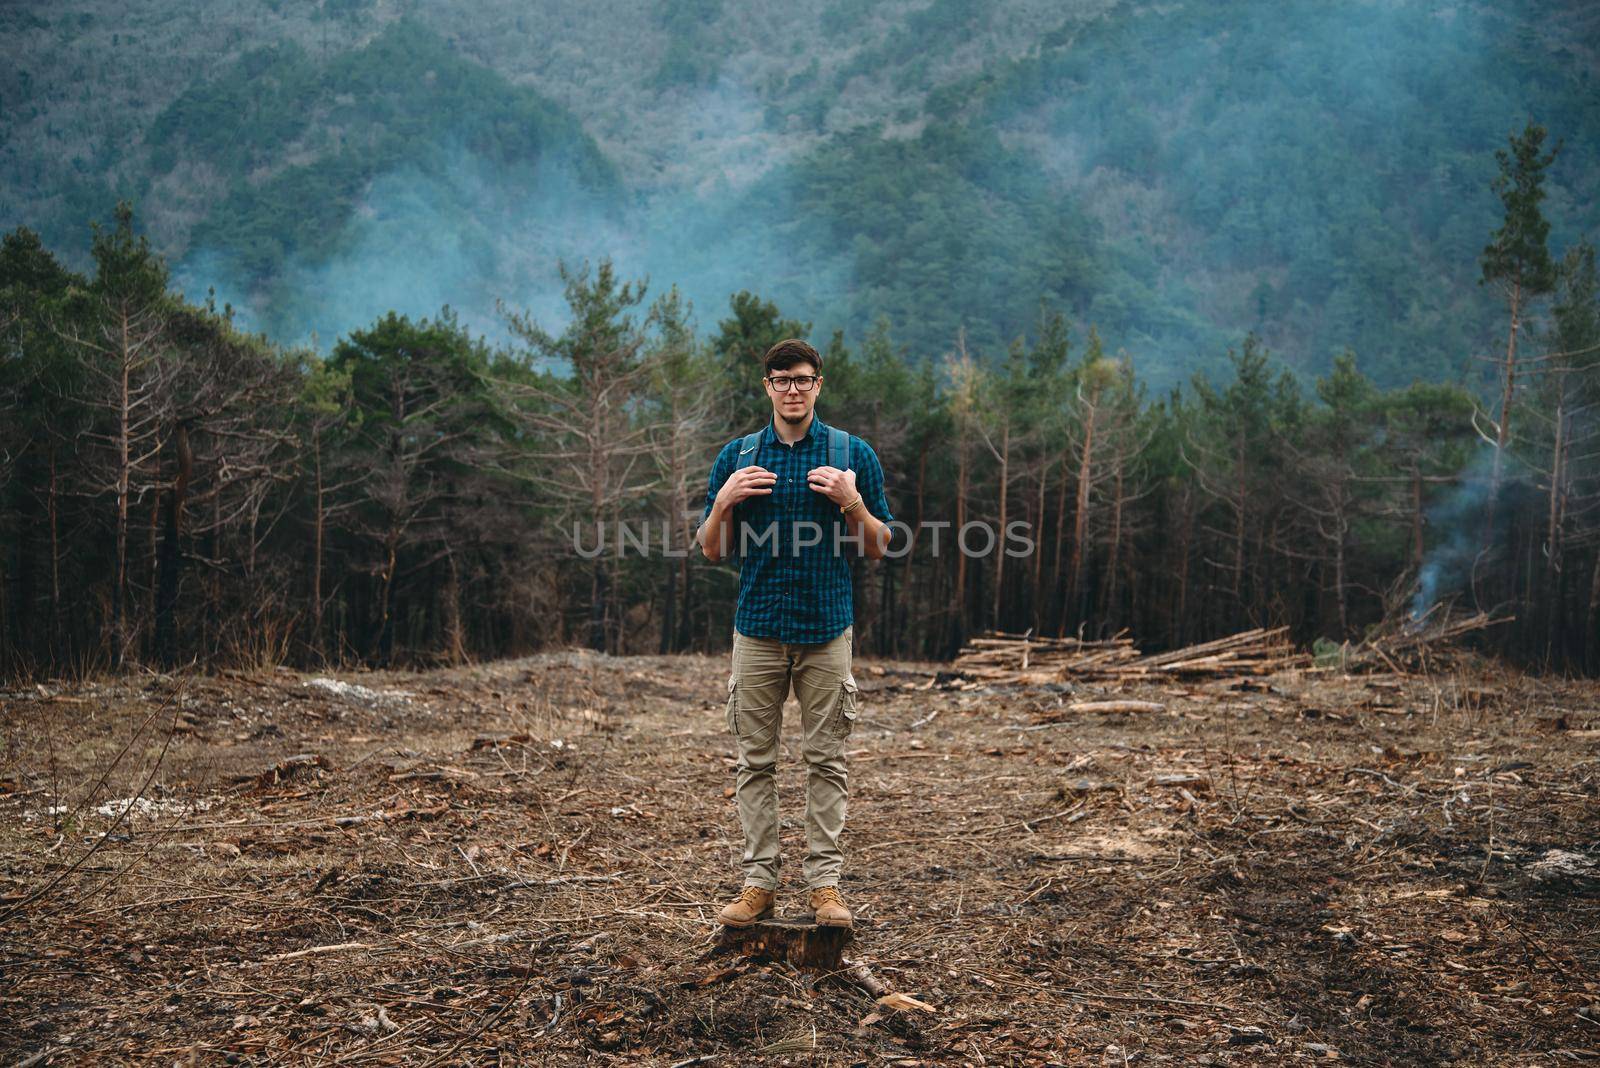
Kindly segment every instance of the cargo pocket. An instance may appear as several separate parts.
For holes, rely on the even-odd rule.
[[[852,675],[847,675],[841,684],[838,706],[838,714],[835,718],[833,729],[834,736],[841,741],[847,738],[852,732],[858,713],[858,686]]]
[[[737,682],[737,675],[730,675],[728,682],[728,695],[725,715],[727,728],[732,735],[737,738],[738,734],[738,697],[736,688]]]

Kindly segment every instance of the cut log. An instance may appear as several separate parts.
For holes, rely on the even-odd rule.
[[[853,941],[853,929],[844,927],[822,926],[808,920],[780,918],[758,922],[748,928],[723,927],[715,948],[718,953],[735,953],[760,961],[785,961],[795,966],[822,971],[835,971],[843,967],[840,954]]]
[[[845,977],[852,981],[876,998],[884,996],[889,993],[887,986],[872,973],[865,963],[859,962],[845,962]]]
[[[1074,712],[1101,713],[1160,713],[1166,711],[1166,705],[1156,702],[1133,700],[1107,700],[1103,701],[1093,701],[1073,702],[1068,705],[1068,710]]]

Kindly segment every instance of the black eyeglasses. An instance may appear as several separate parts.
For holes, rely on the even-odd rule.
[[[821,376],[806,375],[804,376],[792,376],[768,377],[767,381],[776,392],[787,392],[791,386],[802,392],[810,391]]]

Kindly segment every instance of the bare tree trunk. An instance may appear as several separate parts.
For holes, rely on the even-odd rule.
[[[1124,506],[1124,458],[1119,452],[1114,461],[1114,471],[1111,527],[1108,549],[1109,558],[1107,568],[1105,606],[1105,617],[1109,629],[1114,631],[1116,623],[1120,616],[1117,603]]]
[[[1007,519],[1010,447],[1011,443],[1011,417],[1007,412],[1003,428],[999,478],[999,499],[998,503],[999,525],[996,542],[995,587],[993,592],[992,625],[997,628],[1002,626],[1001,608],[1003,595],[1003,577],[1005,557],[1004,542]]]
[[[598,542],[604,549],[604,518],[607,506],[609,458],[602,451],[605,426],[602,403],[594,404],[590,411],[587,437],[591,486],[590,506],[599,526]],[[606,622],[608,593],[605,555],[603,551],[595,558],[591,586],[589,648],[603,652],[607,650]]]
[[[168,494],[158,487],[150,495],[147,536],[146,586],[142,616],[142,624],[147,627],[155,619],[158,599],[160,538],[159,533],[164,501]],[[146,640],[146,647],[151,656],[155,655],[155,636],[152,630]],[[161,462],[157,457],[157,474],[159,482]]]
[[[314,474],[313,557],[311,603],[311,646],[321,659],[326,659],[323,620],[323,576],[326,517],[325,500],[325,486],[323,473],[320,434],[313,441]]]
[[[55,441],[51,440],[48,451],[49,475],[47,502],[51,565],[51,590],[50,649],[57,650],[62,634],[62,606],[61,595],[59,517],[58,507],[58,471]]]
[[[10,670],[24,673],[38,663],[40,656],[40,637],[34,624],[34,583],[36,568],[32,525],[26,522],[19,507],[13,545],[11,578],[14,583],[14,591],[0,563],[0,633],[5,639],[0,645],[0,671]],[[18,481],[29,489],[18,494],[18,505],[35,483],[36,450],[30,445],[24,447],[18,459]]]
[[[1563,380],[1558,396],[1554,418],[1554,431],[1545,548],[1544,588],[1542,597],[1546,619],[1546,656],[1550,655],[1557,645],[1559,634],[1560,605],[1557,595],[1562,564],[1563,532],[1565,505],[1566,453],[1569,447],[1566,431],[1566,384]]]
[[[606,585],[603,562],[598,559],[593,563],[591,570],[591,592],[589,609],[588,642],[589,648],[602,652],[606,650],[605,616],[604,608]]]
[[[956,507],[956,549],[957,567],[952,602],[953,611],[945,654],[950,656],[965,641],[966,625],[966,553],[961,550],[959,539],[960,532],[966,521],[967,507],[967,456],[964,442],[958,446],[957,494]]]
[[[173,484],[167,495],[166,521],[159,567],[159,587],[155,615],[155,651],[158,662],[169,667],[178,661],[176,615],[182,554],[180,541],[183,528],[183,511],[192,474],[192,455],[186,426],[181,421],[176,428],[173,441],[177,462]]]
[[[1506,353],[1502,366],[1502,384],[1500,412],[1496,430],[1496,439],[1489,492],[1486,500],[1482,543],[1485,550],[1491,546],[1503,475],[1503,457],[1510,438],[1510,424],[1516,374],[1516,345],[1520,322],[1521,289],[1519,280],[1513,282],[1509,301],[1510,321]]]
[[[614,562],[610,570],[607,603],[607,614],[612,623],[611,627],[614,637],[609,650],[614,655],[625,655],[628,647],[626,641],[627,606],[621,601],[624,588],[621,578],[620,560]]]
[[[1061,601],[1061,568],[1066,526],[1065,517],[1070,459],[1068,452],[1064,451],[1062,455],[1062,470],[1057,501],[1053,560],[1050,583],[1050,593],[1055,620],[1055,633],[1058,638],[1065,635],[1067,616],[1064,605]]]
[[[462,664],[467,660],[466,643],[460,602],[461,596],[459,572],[454,553],[447,549],[445,556],[447,568],[447,580],[444,595],[443,610],[445,629],[447,661],[453,666]]]
[[[130,468],[130,391],[131,361],[127,358],[129,340],[128,321],[125,313],[121,320],[122,356],[119,376],[120,382],[117,446],[118,467],[116,483],[117,507],[112,613],[113,669],[120,669],[127,660],[128,638],[126,631],[127,554]]]
[[[679,627],[676,640],[675,651],[686,651],[690,648],[693,638],[692,624],[695,605],[693,594],[693,577],[689,567],[689,558],[687,553],[678,561],[679,583],[682,590],[682,602]],[[685,546],[689,545],[692,535],[686,529],[684,541]]]
[[[879,567],[880,586],[879,593],[881,625],[874,629],[874,646],[880,654],[894,655],[897,636],[893,575],[894,568],[886,564]]]
[[[1414,575],[1420,576],[1425,557],[1423,480],[1420,467],[1413,465],[1412,470],[1412,479],[1411,568]]]
[[[1231,590],[1234,610],[1237,615],[1233,622],[1237,626],[1243,624],[1242,584],[1245,565],[1246,519],[1245,449],[1243,436],[1238,434],[1235,460],[1236,482],[1235,488],[1236,498],[1234,502],[1235,521],[1233,537],[1234,549],[1233,572]]]
[[[924,500],[927,459],[927,449],[923,448],[919,453],[915,497],[915,511],[916,525],[913,535],[919,534],[924,520]]]
[[[1043,464],[1038,475],[1038,488],[1034,511],[1036,525],[1033,535],[1034,548],[1032,564],[1031,591],[1033,630],[1035,634],[1043,634],[1045,603],[1042,585],[1043,570],[1042,565],[1043,554],[1038,543],[1043,533],[1043,518],[1045,514],[1048,464]]]
[[[7,575],[4,566],[4,562],[0,560],[0,637],[0,676],[12,671],[20,676],[26,673],[24,666],[28,658],[25,645],[29,637],[21,631],[21,621],[26,613],[12,608],[13,600],[21,601],[20,595],[13,596],[12,581],[20,588],[23,584],[21,568],[23,553],[22,543],[24,539],[20,531],[14,547],[17,559],[12,562],[17,569],[14,575]]]
[[[1600,553],[1598,553],[1592,570],[1583,637],[1586,667],[1592,672],[1600,665],[1600,634],[1596,631],[1600,623]]]
[[[1180,647],[1187,638],[1187,613],[1192,533],[1194,513],[1192,492],[1186,486],[1182,492],[1182,518],[1178,543],[1178,586],[1177,613],[1170,644],[1174,647]]]
[[[1083,567],[1088,528],[1093,458],[1096,441],[1096,426],[1097,406],[1089,405],[1085,409],[1084,436],[1076,484],[1074,529],[1069,571],[1068,604],[1073,622],[1081,622],[1083,614],[1081,604]]]
[[[213,565],[209,570],[204,642],[207,657],[215,656],[220,646],[221,612],[221,573],[219,568]],[[207,557],[213,561],[219,560],[222,542],[221,491],[214,488],[212,495],[213,506],[210,527],[207,538]]]
[[[376,638],[376,661],[379,666],[388,666],[393,649],[394,631],[391,602],[392,591],[397,564],[399,533],[398,527],[391,524],[385,543],[384,565],[381,571],[378,610],[378,630]]]
[[[1335,581],[1337,610],[1341,639],[1350,634],[1348,611],[1346,564],[1346,520],[1342,513],[1335,517],[1337,535],[1335,542]]]
[[[912,543],[907,549],[908,572],[905,580],[902,584],[903,588],[904,607],[902,613],[902,618],[910,618],[914,616],[916,607],[916,596],[920,585],[915,580],[913,553],[921,532],[925,514],[924,508],[927,460],[928,449],[925,445],[919,451],[915,495],[915,525],[911,533]]]
[[[679,570],[669,558],[664,563],[662,571],[663,577],[662,612],[659,631],[658,654],[664,655],[672,651],[672,642],[677,626],[677,579]]]

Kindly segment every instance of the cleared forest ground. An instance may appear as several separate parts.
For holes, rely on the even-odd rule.
[[[850,742],[852,787],[843,888],[858,917],[850,959],[931,1008],[890,1009],[850,981],[706,954],[716,908],[739,887],[732,741],[724,734],[727,658],[552,655],[425,673],[150,676],[4,692],[0,795],[0,1053],[9,1063],[1072,1064],[1249,1064],[1327,1060],[1372,1064],[1544,1064],[1600,1056],[1600,686],[1521,676],[1473,662],[1434,677],[1303,672],[1179,685],[961,688],[929,665],[857,660],[864,709]],[[803,774],[790,718],[780,776],[786,863],[780,913],[799,910]],[[1166,711],[1050,717],[1068,703],[1106,696],[1160,702]]]

